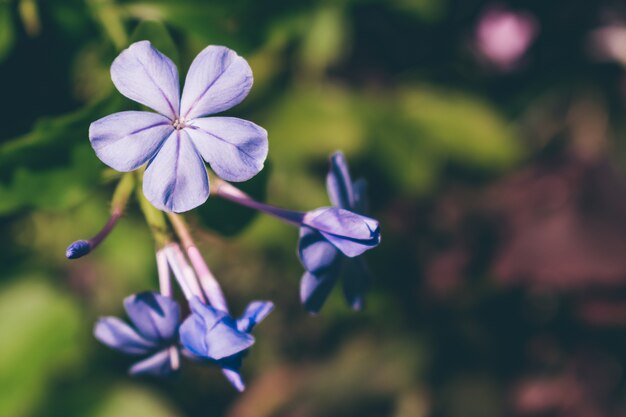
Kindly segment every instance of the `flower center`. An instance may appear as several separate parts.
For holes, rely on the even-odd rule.
[[[183,118],[178,118],[180,119],[176,119],[173,123],[173,127],[177,130],[180,130],[186,127],[186,120]]]

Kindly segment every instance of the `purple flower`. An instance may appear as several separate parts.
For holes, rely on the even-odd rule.
[[[90,142],[98,157],[107,165],[121,172],[134,171],[147,163],[143,184],[144,195],[156,207],[164,211],[182,212],[190,210],[205,202],[209,194],[209,181],[204,161],[208,162],[217,175],[229,181],[245,181],[257,174],[262,168],[268,152],[267,131],[251,122],[231,117],[203,117],[226,110],[241,102],[247,95],[252,85],[252,72],[247,62],[230,49],[220,46],[209,46],[199,53],[190,66],[181,97],[177,69],[173,62],[145,40],[133,44],[116,58],[111,67],[111,77],[116,88],[125,96],[158,112],[128,111],[113,114],[92,123],[89,130]]]
[[[242,391],[245,387],[239,369],[243,358],[254,342],[254,338],[250,334],[255,325],[262,321],[273,309],[273,303],[265,301],[255,301],[249,304],[242,316],[236,320],[227,313],[201,302],[199,298],[195,297],[190,300],[191,316],[186,319],[180,327],[180,339],[182,344],[195,359],[206,360],[213,362],[220,366],[224,374],[238,391]]]
[[[157,375],[166,375],[179,368],[179,353],[176,346],[180,319],[180,310],[178,305],[173,299],[154,292],[145,292],[127,297],[124,301],[124,307],[134,327],[130,326],[123,321],[116,317],[103,317],[97,323],[94,329],[94,335],[102,343],[114,349],[130,355],[142,356],[146,358],[134,364],[129,371],[132,375],[146,374]]]
[[[380,231],[377,221],[354,213],[368,211],[365,195],[367,185],[363,179],[352,183],[345,157],[340,151],[331,156],[331,166],[327,178],[327,190],[331,201],[335,207],[318,209],[306,214],[302,223],[298,248],[299,257],[306,270],[301,280],[300,294],[303,305],[309,312],[318,312],[338,279],[342,275],[343,290],[347,301],[354,310],[362,309],[364,296],[369,280],[369,274],[363,259],[359,257],[363,252],[380,244]]]

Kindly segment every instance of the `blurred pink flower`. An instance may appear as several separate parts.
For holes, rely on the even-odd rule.
[[[594,58],[604,61],[616,61],[626,66],[626,25],[622,24],[616,24],[614,25],[606,26],[598,29],[592,32],[589,37],[589,46],[590,52]]]
[[[539,30],[538,22],[531,14],[523,12],[515,12],[500,8],[490,7],[480,17],[476,29],[476,46],[480,54],[488,61],[497,68],[504,71],[514,69],[520,61],[537,35]]]

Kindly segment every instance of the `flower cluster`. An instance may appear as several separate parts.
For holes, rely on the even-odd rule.
[[[95,249],[114,228],[137,184],[143,183],[143,193],[137,193],[139,203],[157,244],[156,257],[160,290],[131,295],[123,301],[131,325],[115,317],[100,318],[94,329],[95,338],[111,348],[139,359],[129,370],[132,375],[167,375],[180,368],[181,356],[196,362],[216,365],[237,390],[245,389],[240,370],[244,357],[256,339],[249,333],[275,308],[271,301],[252,301],[239,318],[232,318],[224,293],[199,251],[180,212],[188,211],[205,202],[209,194],[209,179],[204,160],[220,178],[214,178],[212,194],[277,218],[299,228],[298,256],[305,270],[301,280],[301,300],[307,312],[318,313],[336,281],[341,278],[346,299],[352,308],[361,310],[370,277],[361,254],[381,243],[378,221],[364,215],[367,211],[364,180],[352,182],[344,154],[338,152],[333,155],[326,186],[332,205],[305,212],[288,210],[256,201],[226,181],[245,181],[261,171],[268,150],[267,131],[251,122],[231,117],[205,117],[226,110],[244,100],[252,85],[252,72],[246,61],[227,47],[208,46],[193,60],[180,95],[177,67],[146,40],[133,44],[116,58],[111,67],[112,82],[123,95],[158,112],[130,111],[113,114],[93,122],[89,130],[89,139],[96,154],[104,163],[124,173],[113,196],[111,218],[101,231],[91,239],[75,241],[65,253],[68,259],[80,258]],[[184,318],[172,284],[172,276],[186,299],[190,313]]]

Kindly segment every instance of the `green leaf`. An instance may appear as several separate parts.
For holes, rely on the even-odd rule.
[[[10,2],[3,1],[5,2],[0,2],[0,62],[4,60],[12,50],[15,40],[15,29],[12,17]]]
[[[347,39],[346,29],[348,25],[341,9],[337,7],[326,7],[317,11],[311,22],[311,26],[307,32],[301,50],[301,58],[306,68],[316,74],[321,74],[332,65],[340,61],[346,49]]]
[[[0,291],[0,316],[4,318],[0,323],[0,408],[0,415],[7,417],[27,415],[45,393],[47,385],[51,383],[54,375],[65,366],[77,361],[80,344],[79,325],[82,315],[78,307],[72,300],[42,281],[34,279],[23,279],[18,283]]]
[[[95,411],[87,414],[88,417],[176,417],[181,415],[173,409],[171,405],[164,400],[163,396],[143,388],[131,385],[124,385],[117,388],[104,396]]]
[[[522,147],[513,130],[496,109],[482,99],[463,93],[426,87],[406,87],[385,96],[367,97],[363,102],[366,108],[365,119],[368,126],[367,130],[377,165],[388,176],[388,180],[410,194],[420,194],[430,191],[436,185],[444,166],[451,164],[483,173],[496,172],[511,166],[522,156]]]
[[[97,185],[104,165],[98,161],[89,143],[88,130],[90,123],[119,109],[121,102],[119,96],[115,95],[71,114],[54,118],[48,118],[38,121],[30,133],[6,142],[0,145],[0,214],[5,214],[29,207],[38,207],[54,209],[61,209],[76,203]]]
[[[347,152],[359,147],[362,137],[362,125],[355,111],[358,97],[351,95],[349,90],[334,86],[324,86],[320,88],[299,88],[293,89],[271,108],[265,122],[260,123],[270,132],[271,155],[283,165],[298,166],[301,170],[303,162],[311,161],[312,158],[325,159],[335,150],[342,149]]]

